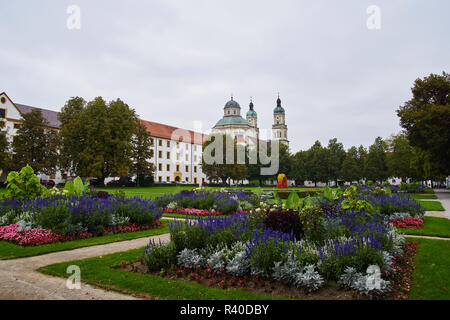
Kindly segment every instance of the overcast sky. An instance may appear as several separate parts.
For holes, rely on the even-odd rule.
[[[93,0],[49,1],[0,0],[1,6],[0,92],[5,91],[15,102],[59,111],[69,97],[80,96],[88,100],[101,95],[107,100],[120,98],[130,105],[144,119],[192,129],[195,121],[202,120],[204,132],[208,130],[223,116],[223,107],[232,93],[241,106],[244,118],[252,95],[260,129],[270,129],[273,121],[272,114],[279,91],[286,114],[291,151],[309,148],[317,139],[326,145],[332,136],[344,143],[345,148],[355,145],[370,145],[378,135],[384,138],[400,130],[395,110],[411,96],[410,89],[415,79],[433,73],[449,72],[450,58],[450,1],[425,0],[421,1],[405,0],[373,1],[357,0],[335,1],[192,0],[106,1]],[[381,10],[381,28],[377,30],[367,28],[368,5],[377,5]],[[81,29],[68,30],[68,5],[78,5],[81,10]]]

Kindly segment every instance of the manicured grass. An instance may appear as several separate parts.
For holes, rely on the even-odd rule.
[[[68,266],[73,265],[78,265],[81,270],[81,278],[82,282],[88,283],[96,286],[129,294],[133,294],[153,299],[158,299],[181,300],[185,299],[196,300],[248,300],[271,299],[286,299],[282,297],[273,297],[269,295],[257,294],[244,289],[224,289],[208,287],[197,283],[165,279],[156,275],[146,274],[140,274],[123,271],[115,268],[119,266],[122,261],[135,261],[141,255],[144,248],[142,248],[93,258],[50,265],[39,269],[38,271],[47,274],[66,278],[69,276],[66,272]]]
[[[5,241],[0,241],[0,260],[12,259],[17,258],[40,255],[48,253],[85,247],[104,244],[121,241],[134,239],[152,236],[167,233],[169,232],[168,224],[166,221],[162,221],[163,225],[159,228],[141,231],[115,234],[96,237],[92,238],[49,244],[45,245],[24,247]]]
[[[137,196],[147,198],[153,198],[162,196],[166,194],[172,194],[177,193],[183,190],[191,190],[196,187],[190,186],[185,186],[182,185],[178,186],[157,186],[141,188],[135,187],[111,188],[98,188],[98,190],[106,191],[112,194],[120,191],[124,192],[126,196]],[[225,189],[239,189],[250,190],[256,194],[260,194],[264,190],[281,190],[274,187],[225,187]],[[311,189],[315,189],[320,190],[321,188],[292,187],[288,190],[294,190],[298,191]],[[221,187],[206,187],[205,190],[216,190],[221,189]]]
[[[435,236],[440,237],[450,238],[450,220],[445,218],[433,217],[424,217],[424,225],[422,229],[414,229],[398,228],[402,233],[410,235]]]
[[[450,299],[450,241],[413,238],[409,238],[419,243],[415,260],[415,269],[412,280],[410,296],[410,299],[417,300],[446,300]]]
[[[411,198],[416,199],[437,199],[439,198],[435,195],[429,194],[409,194]]]
[[[419,203],[424,207],[426,211],[445,211],[445,210],[442,205],[441,202],[437,201],[428,201],[418,200]]]

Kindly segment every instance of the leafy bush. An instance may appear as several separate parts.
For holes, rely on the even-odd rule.
[[[3,196],[9,199],[21,199],[35,197],[39,197],[45,194],[47,190],[44,186],[40,184],[40,178],[34,174],[34,170],[28,165],[22,168],[20,172],[12,171],[8,174],[6,181],[6,192]]]
[[[175,246],[173,242],[156,244],[154,241],[151,241],[144,251],[142,257],[143,264],[147,266],[150,271],[158,271],[163,268],[169,266],[174,265],[177,260],[177,255]]]
[[[269,209],[266,214],[266,217],[263,222],[266,227],[286,233],[293,233],[296,239],[300,239],[303,235],[303,227],[302,222],[297,211],[291,210],[283,210],[275,209],[275,211],[271,211],[274,209]]]

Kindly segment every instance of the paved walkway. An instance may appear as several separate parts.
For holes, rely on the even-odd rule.
[[[445,210],[446,211],[427,211],[425,215],[426,216],[428,216],[437,217],[450,219],[450,193],[449,191],[444,189],[440,190],[441,189],[435,189],[435,195],[439,198],[436,200],[440,201]]]
[[[71,290],[66,287],[66,279],[45,275],[36,271],[38,268],[52,264],[68,261],[88,258],[142,247],[148,244],[150,239],[165,241],[169,241],[171,235],[167,234],[157,236],[144,238],[76,249],[67,251],[57,252],[39,256],[10,260],[0,260],[0,299],[16,300],[30,299],[37,300],[41,299],[56,300],[68,299],[75,300],[107,299],[111,300],[136,299],[131,296],[101,289],[82,283],[80,289],[75,289]]]

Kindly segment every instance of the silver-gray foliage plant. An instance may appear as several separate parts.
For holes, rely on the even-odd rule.
[[[203,266],[205,263],[205,259],[198,253],[196,249],[191,250],[186,248],[180,252],[177,256],[177,259],[178,265],[183,266],[187,266],[191,268],[194,268],[198,266]]]

